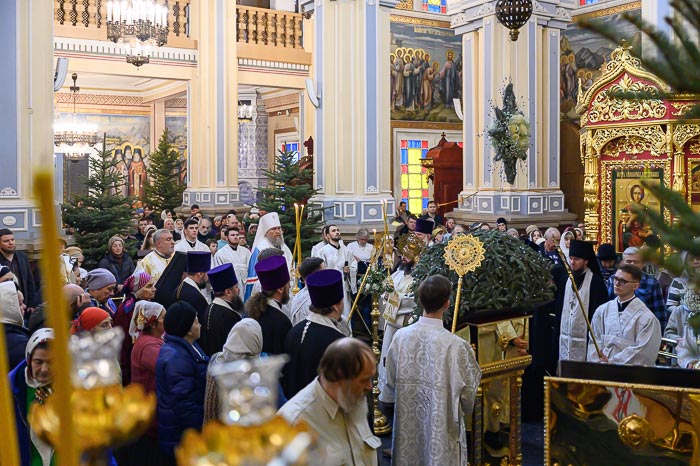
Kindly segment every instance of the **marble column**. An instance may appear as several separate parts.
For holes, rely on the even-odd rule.
[[[532,18],[521,28],[518,40],[514,43],[508,38],[509,31],[496,20],[495,13],[496,0],[470,2],[452,15],[452,28],[462,37],[463,73],[463,98],[464,184],[455,216],[463,222],[480,221],[492,221],[503,216],[516,226],[533,222],[532,215],[552,225],[572,222],[575,217],[564,209],[564,196],[560,188],[559,98],[559,61],[560,33],[571,20],[570,9],[573,5],[572,0],[543,0],[534,2]],[[518,105],[530,123],[530,144],[526,161],[519,163],[517,177],[512,185],[507,183],[500,162],[493,161],[494,151],[486,134],[494,118],[492,104],[502,107],[503,90],[508,82],[513,82]]]
[[[326,208],[324,215],[326,222],[333,222],[348,230],[370,223],[379,225],[382,220],[381,201],[389,202],[389,214],[393,213],[395,207],[390,184],[391,160],[389,114],[382,109],[389,109],[389,84],[384,73],[390,38],[389,27],[389,14],[396,1],[360,0],[302,0],[302,11],[311,17],[314,28],[312,36],[314,57],[312,81],[321,103],[315,111],[315,122],[313,135],[315,148],[314,152],[315,186],[320,192],[312,201]]]
[[[186,208],[195,203],[208,212],[222,212],[234,205],[240,205],[238,182],[238,164],[237,77],[238,73],[236,47],[236,3],[224,0],[212,0],[193,3],[194,36],[198,38],[198,60],[196,77],[191,80],[188,94],[189,136],[188,185],[182,199]]]
[[[4,109],[0,114],[0,138],[3,142],[2,165],[0,172],[0,228],[11,228],[21,248],[33,249],[37,245],[41,218],[32,200],[33,177],[37,168],[54,167],[53,142],[53,32],[52,4],[51,0],[13,0],[3,3],[3,11],[0,17],[0,38],[3,46],[0,50],[0,60],[3,64],[3,84],[0,88],[0,106]]]
[[[266,185],[266,178],[263,173],[263,169],[268,169],[268,116],[261,95],[255,92],[239,92],[239,98],[240,102],[252,105],[251,121],[240,121],[238,125],[238,139],[239,143],[238,156],[238,166],[240,201],[245,204],[251,205],[255,202],[258,188]]]

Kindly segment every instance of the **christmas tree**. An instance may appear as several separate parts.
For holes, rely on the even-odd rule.
[[[159,140],[157,150],[149,155],[148,181],[145,187],[145,201],[157,214],[165,209],[172,210],[182,204],[182,197],[185,187],[181,182],[180,173],[183,168],[178,152],[169,142],[169,131],[166,127]]]
[[[131,211],[132,199],[121,194],[125,181],[125,176],[117,169],[118,160],[113,157],[113,150],[98,150],[97,156],[89,158],[89,175],[82,180],[88,189],[87,195],[76,195],[68,203],[63,205],[63,220],[66,225],[74,230],[74,236],[85,257],[85,267],[89,268],[97,263],[107,250],[109,238],[115,235],[127,235],[131,227]]]
[[[279,151],[273,170],[263,170],[264,175],[268,178],[268,186],[258,188],[261,198],[257,203],[258,208],[265,211],[278,213],[287,246],[293,251],[296,240],[295,210],[294,204],[306,204],[310,198],[316,195],[318,191],[313,188],[313,170],[301,167],[300,161],[296,160],[298,154],[293,151]],[[321,209],[311,207],[307,205],[305,209],[301,228],[302,252],[307,257],[312,247],[317,241],[317,234],[313,231],[321,227]]]

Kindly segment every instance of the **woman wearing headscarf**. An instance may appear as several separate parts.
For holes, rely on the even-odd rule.
[[[77,319],[73,320],[70,332],[71,336],[85,332],[93,333],[112,328],[112,319],[108,312],[98,307],[88,307],[81,312]]]
[[[125,251],[125,244],[124,240],[121,236],[115,235],[110,238],[108,242],[108,249],[103,258],[98,263],[98,267],[109,270],[115,277],[118,283],[122,283],[135,271],[135,265],[133,260]]]
[[[156,381],[158,432],[159,443],[166,466],[175,465],[174,449],[180,442],[183,432],[188,429],[201,429],[203,423],[204,397],[206,381],[206,373],[209,359],[203,351],[195,342],[199,338],[201,327],[197,319],[197,312],[188,302],[177,301],[168,308],[164,319],[165,341],[159,353],[156,365]]]
[[[136,303],[129,329],[129,335],[135,340],[131,354],[131,382],[141,384],[147,393],[156,392],[156,365],[159,353],[164,342],[163,337],[165,332],[164,325],[166,311],[164,307],[157,303],[141,300]],[[161,464],[162,458],[158,444],[157,418],[154,416],[152,423],[144,435],[135,442],[127,447],[129,460],[129,464],[137,465],[142,464],[157,466]]]
[[[38,437],[30,427],[27,415],[34,404],[43,404],[51,394],[53,377],[51,365],[51,354],[49,342],[54,339],[53,329],[43,328],[36,331],[29,339],[25,353],[25,359],[10,372],[9,377],[14,403],[15,419],[19,445],[21,466],[50,466],[54,452],[53,448]],[[2,422],[8,422],[7,418]]]
[[[24,313],[20,304],[19,293],[16,284],[12,281],[0,283],[0,320],[3,325],[5,334],[9,366],[10,370],[15,367],[25,358],[25,350],[31,333],[24,326]]]
[[[569,256],[570,243],[572,239],[576,239],[573,231],[568,230],[564,232],[561,236],[559,246],[565,256],[568,260]]]
[[[205,425],[209,420],[219,419],[219,401],[218,392],[215,380],[211,372],[224,364],[236,361],[242,359],[251,359],[259,356],[262,350],[262,331],[260,325],[256,320],[249,318],[244,318],[233,326],[223,347],[223,351],[212,355],[210,363],[207,371],[204,407],[204,421]]]
[[[127,278],[123,284],[124,298],[114,315],[114,325],[121,327],[126,336],[124,340],[120,354],[119,362],[122,369],[122,382],[124,386],[128,385],[131,381],[131,354],[133,346],[133,339],[127,335],[132,334],[130,329],[133,319],[133,312],[137,303],[141,301],[151,301],[155,296],[156,291],[155,282],[149,274],[143,271],[138,271]]]

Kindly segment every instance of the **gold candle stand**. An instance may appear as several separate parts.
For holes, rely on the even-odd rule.
[[[380,390],[378,386],[378,372],[373,379],[372,397],[373,395],[373,428],[375,435],[382,436],[391,433],[392,428],[388,420],[380,410],[378,406],[379,400]],[[381,364],[380,357],[381,353],[378,342],[379,310],[379,298],[375,295],[372,299],[371,324],[372,322],[372,348],[377,360],[377,364]]]

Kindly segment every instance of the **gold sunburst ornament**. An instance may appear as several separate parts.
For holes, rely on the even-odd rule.
[[[485,256],[485,250],[482,242],[476,237],[472,235],[460,235],[450,240],[444,251],[444,257],[446,265],[453,271],[457,273],[458,277],[457,292],[455,300],[452,324],[452,334],[456,331],[457,318],[461,295],[463,277],[466,273],[473,272],[480,266]]]

